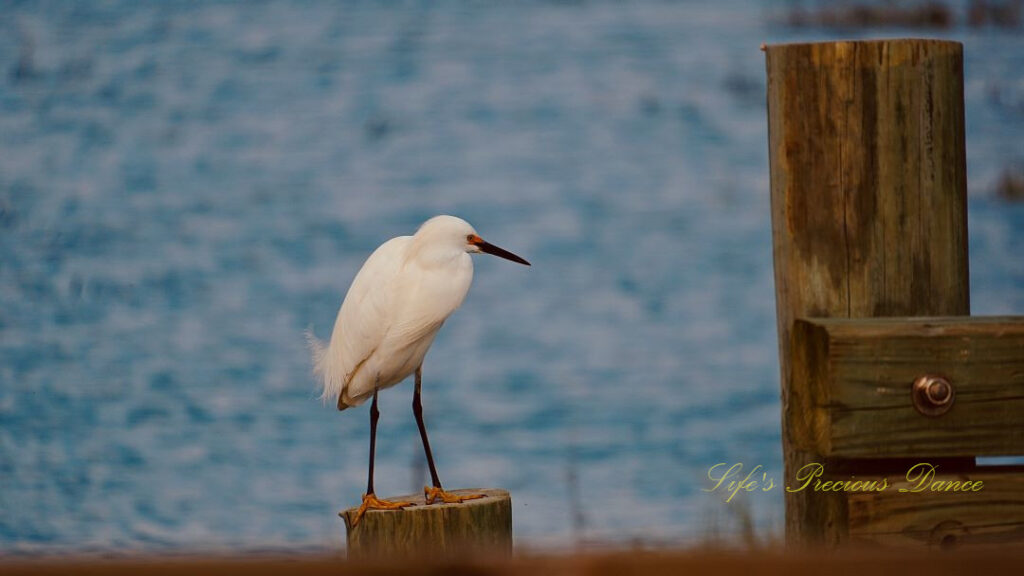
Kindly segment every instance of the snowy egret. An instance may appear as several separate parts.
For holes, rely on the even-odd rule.
[[[338,313],[330,341],[326,346],[309,334],[315,373],[322,382],[324,400],[336,400],[339,411],[359,405],[372,396],[370,415],[370,443],[367,491],[353,521],[355,526],[367,509],[394,509],[412,505],[408,502],[395,502],[376,499],[373,486],[376,425],[379,417],[377,391],[397,384],[415,373],[413,408],[431,475],[432,487],[424,487],[425,500],[429,505],[438,498],[447,503],[456,503],[483,495],[458,496],[443,490],[434,463],[422,415],[421,395],[422,361],[442,324],[461,304],[471,284],[474,269],[470,253],[487,253],[529,266],[526,260],[481,239],[470,224],[457,217],[442,215],[426,221],[413,236],[400,236],[385,242],[372,253],[355,277]]]

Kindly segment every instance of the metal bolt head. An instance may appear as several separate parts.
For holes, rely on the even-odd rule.
[[[938,375],[927,374],[919,377],[914,381],[912,388],[912,398],[915,409],[923,415],[933,417],[941,416],[950,410],[955,400],[955,390],[951,382],[945,377]]]

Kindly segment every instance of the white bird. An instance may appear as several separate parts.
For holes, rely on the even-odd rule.
[[[415,373],[413,408],[429,467],[433,486],[424,488],[427,505],[438,498],[449,503],[475,498],[482,495],[459,496],[443,490],[435,468],[422,416],[421,394],[422,362],[438,331],[445,321],[462,303],[470,287],[473,275],[472,253],[488,253],[529,266],[526,260],[481,239],[470,224],[457,217],[442,215],[426,221],[413,236],[400,236],[385,242],[372,253],[355,277],[339,310],[329,344],[325,346],[310,334],[309,339],[313,353],[314,371],[323,386],[322,399],[336,401],[339,410],[360,405],[372,396],[368,482],[367,491],[353,521],[354,526],[367,509],[392,509],[407,506],[412,503],[380,500],[374,495],[373,478],[376,427],[378,418],[377,395],[379,390],[393,386]]]

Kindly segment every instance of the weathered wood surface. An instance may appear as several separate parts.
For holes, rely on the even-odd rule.
[[[497,489],[453,490],[455,494],[483,493],[486,497],[457,504],[437,503],[426,505],[422,494],[391,497],[387,500],[415,502],[416,506],[398,510],[368,510],[354,529],[351,525],[351,519],[358,507],[351,508],[339,514],[346,522],[349,558],[407,558],[496,556],[509,556],[512,551],[512,523],[511,500],[508,491]]]
[[[804,417],[792,431],[791,439],[798,448],[828,457],[860,458],[873,457],[934,457],[1024,454],[1024,317],[925,317],[880,319],[826,319],[798,320],[793,333],[793,350],[799,360],[793,368],[793,386],[808,392],[800,396]],[[951,409],[940,416],[924,416],[914,408],[910,388],[917,377],[928,373],[942,375],[951,381],[955,394]]]
[[[925,40],[890,40],[767,46],[766,55],[771,201],[783,413],[783,449],[787,476],[820,456],[799,449],[793,441],[793,430],[805,427],[802,392],[791,385],[790,341],[796,317],[944,316],[969,314],[962,54],[960,43]],[[787,495],[787,540],[794,544],[837,543],[845,517],[846,500],[827,494],[804,492]]]
[[[927,469],[908,470],[913,481],[908,481],[907,476],[888,478],[888,486],[884,491],[849,493],[849,539],[852,544],[867,544],[888,547],[941,549],[994,549],[1024,543],[1024,469],[1013,467],[999,468],[979,468],[972,471],[948,474],[939,466],[932,477],[923,484],[919,473]]]

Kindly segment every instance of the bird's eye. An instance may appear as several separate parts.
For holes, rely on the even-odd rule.
[[[472,243],[474,238],[474,234],[470,234],[466,236],[467,243],[468,242]]]

